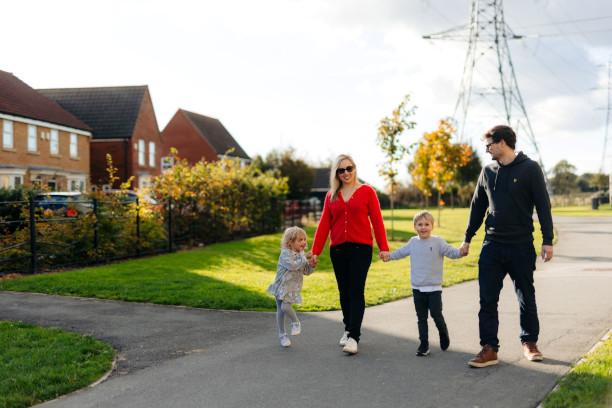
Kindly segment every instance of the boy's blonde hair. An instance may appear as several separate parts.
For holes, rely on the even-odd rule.
[[[415,226],[417,222],[422,219],[426,219],[431,222],[432,226],[433,226],[435,221],[433,215],[428,211],[423,210],[425,211],[421,211],[414,215],[413,219],[413,223]]]
[[[299,236],[303,236],[307,238],[307,234],[302,228],[295,226],[286,229],[281,240],[281,248],[286,248],[290,249],[289,244],[295,241]]]

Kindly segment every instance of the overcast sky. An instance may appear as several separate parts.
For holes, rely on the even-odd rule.
[[[419,127],[404,136],[406,143],[416,142],[424,132],[434,130],[439,119],[452,114],[459,90],[467,46],[467,42],[422,40],[422,35],[437,32],[469,22],[469,0],[338,0],[112,1],[96,2],[60,0],[48,1],[20,0],[3,3],[0,31],[2,46],[0,69],[13,73],[34,88],[137,85],[148,84],[161,130],[179,107],[220,119],[249,155],[264,154],[274,148],[294,147],[300,156],[315,165],[346,151],[356,159],[361,178],[381,188],[385,184],[377,173],[377,165],[384,159],[376,145],[377,123],[409,93],[418,109],[415,119]],[[518,81],[546,168],[565,158],[577,166],[579,173],[598,171],[601,161],[604,136],[608,60],[612,52],[612,2],[599,0],[507,0],[504,15],[510,27],[525,38],[509,43]],[[480,146],[479,134],[505,119],[480,110],[477,105],[469,114],[470,126],[466,138],[478,147],[485,163],[490,161]],[[402,164],[402,178],[407,180],[407,172]]]

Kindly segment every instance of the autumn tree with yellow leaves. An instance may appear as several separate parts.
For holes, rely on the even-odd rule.
[[[442,224],[440,219],[442,203],[441,197],[455,178],[458,170],[469,163],[472,152],[471,146],[465,144],[451,143],[451,139],[456,130],[448,119],[441,119],[435,132],[425,133],[415,152],[413,160],[409,167],[409,171],[412,177],[413,183],[423,194],[427,199],[432,196],[434,190],[437,190],[438,206],[438,225]]]
[[[416,110],[416,106],[409,106],[410,95],[406,95],[400,104],[393,111],[391,116],[385,117],[379,122],[378,130],[377,143],[385,155],[385,161],[379,165],[379,174],[384,177],[389,186],[390,192],[391,222],[391,240],[394,240],[394,209],[395,193],[397,185],[398,165],[403,159],[409,149],[399,138],[406,131],[414,128],[417,124],[411,118]]]

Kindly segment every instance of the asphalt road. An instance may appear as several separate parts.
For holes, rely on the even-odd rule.
[[[431,355],[422,359],[413,355],[418,343],[414,309],[411,298],[367,309],[359,355],[345,356],[336,342],[342,333],[339,312],[302,314],[303,334],[293,338],[292,348],[281,350],[275,334],[273,313],[226,312],[78,298],[0,292],[0,319],[20,320],[45,326],[53,326],[88,334],[109,342],[121,352],[118,369],[107,381],[42,405],[48,407],[319,407],[535,407],[555,385],[558,379],[612,327],[612,218],[557,218],[556,222],[559,238],[553,261],[545,264],[539,261],[535,280],[541,327],[539,346],[546,358],[539,364],[523,359],[519,339],[518,307],[510,279],[506,279],[500,302],[500,365],[482,369],[470,369],[466,363],[478,350],[478,282],[470,282],[447,288],[443,292],[444,311],[451,337],[451,348],[445,352],[439,351],[434,324],[430,323]]]

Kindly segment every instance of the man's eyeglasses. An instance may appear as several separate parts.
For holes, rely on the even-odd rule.
[[[499,143],[499,141],[496,142],[494,141],[486,144],[485,143],[485,147],[486,151],[488,151],[491,145]]]
[[[340,175],[346,173],[344,172],[352,173],[354,169],[354,166],[348,166],[345,168],[337,168],[336,171],[336,175]]]

